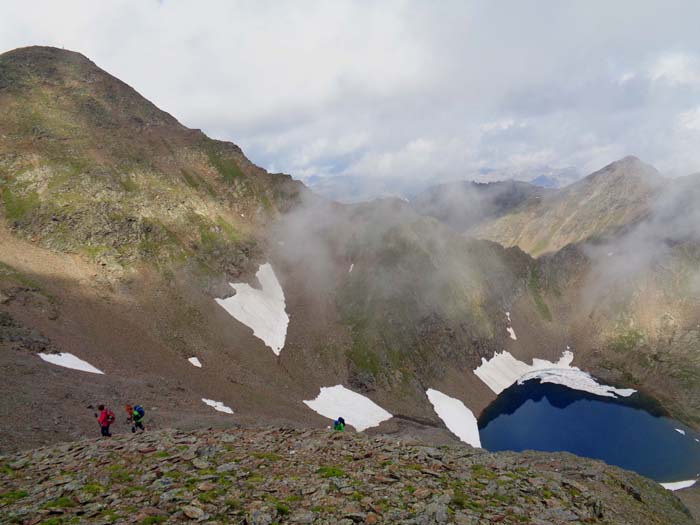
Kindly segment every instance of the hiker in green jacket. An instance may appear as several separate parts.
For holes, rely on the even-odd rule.
[[[145,428],[143,424],[143,420],[145,415],[145,411],[141,405],[135,405],[133,410],[132,417],[132,433],[135,433],[137,428],[144,432]]]
[[[345,421],[343,417],[339,417],[338,419],[334,421],[333,430],[343,432],[345,429]]]

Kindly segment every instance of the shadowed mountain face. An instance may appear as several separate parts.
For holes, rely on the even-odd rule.
[[[394,198],[346,206],[320,199],[286,175],[270,174],[249,162],[236,145],[212,140],[184,126],[79,54],[48,48],[26,48],[0,55],[0,357],[4,374],[0,427],[3,446],[11,448],[78,437],[96,426],[89,405],[143,401],[159,425],[182,426],[283,421],[294,425],[324,425],[328,422],[301,403],[316,396],[320,387],[343,384],[369,396],[396,417],[381,425],[380,431],[420,434],[432,440],[450,439],[424,393],[430,387],[460,399],[477,414],[496,396],[472,372],[482,359],[504,349],[527,362],[534,357],[556,360],[569,344],[579,364],[614,383],[646,390],[687,423],[700,422],[698,307],[697,222],[677,206],[691,207],[698,177],[679,182],[677,193],[661,192],[655,171],[633,158],[624,159],[567,188],[553,191],[522,183],[462,184],[430,190],[410,204]],[[232,295],[228,280],[258,286],[255,271],[269,261],[284,292],[288,325],[285,345],[279,357],[213,300]],[[39,360],[36,352],[71,352],[106,372],[100,377],[54,367]],[[38,408],[52,413],[52,421],[31,430],[10,422],[30,418]],[[219,415],[200,401],[205,397],[233,407],[235,415]],[[197,370],[186,361],[196,355],[205,366]],[[518,340],[509,337],[508,311]]]

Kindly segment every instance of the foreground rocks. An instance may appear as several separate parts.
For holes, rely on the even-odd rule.
[[[396,523],[411,524],[452,523],[460,524],[525,523],[540,525],[565,523],[646,524],[694,523],[676,496],[656,483],[629,472],[567,454],[525,453],[490,453],[463,445],[432,447],[418,442],[327,431],[279,429],[246,430],[181,432],[169,431],[63,444],[0,458],[0,522],[29,524],[96,523],[171,523],[178,522],[271,524],[276,523],[355,524]]]

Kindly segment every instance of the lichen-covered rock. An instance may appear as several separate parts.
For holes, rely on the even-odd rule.
[[[533,453],[491,453],[464,445],[434,447],[417,442],[408,445],[387,437],[272,428],[229,431],[166,431],[102,440],[85,441],[29,451],[0,459],[0,514],[11,523],[38,523],[50,517],[54,523],[159,522],[192,521],[214,523],[376,524],[381,523],[423,524],[446,523],[466,524],[515,523],[693,524],[691,516],[675,495],[649,479],[602,463],[565,454]],[[207,457],[208,466],[183,458],[191,452]]]

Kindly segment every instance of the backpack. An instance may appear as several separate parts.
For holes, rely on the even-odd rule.
[[[134,415],[138,417],[137,418],[135,418],[139,420],[143,418],[145,414],[145,411],[142,406],[138,405],[137,404],[134,408]]]
[[[114,423],[114,422],[116,419],[114,412],[109,409],[107,409],[107,423],[110,424]]]

